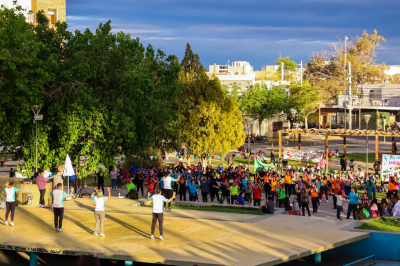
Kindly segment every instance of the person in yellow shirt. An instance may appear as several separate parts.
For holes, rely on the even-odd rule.
[[[291,195],[292,190],[291,187],[291,176],[289,172],[287,171],[286,171],[284,179],[285,179],[285,195],[290,197]]]
[[[233,182],[232,186],[230,186],[231,196],[231,204],[234,204],[236,199],[238,198],[239,187],[236,182]]]
[[[271,192],[271,196],[274,202],[275,201],[277,200],[275,198],[276,194],[277,184],[276,177],[272,177],[274,178],[270,179]]]

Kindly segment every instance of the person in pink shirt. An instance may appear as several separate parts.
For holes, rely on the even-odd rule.
[[[325,167],[326,165],[326,160],[323,158],[322,158],[319,163],[319,165],[322,171]]]
[[[46,207],[44,198],[46,191],[46,186],[47,180],[50,178],[45,178],[44,176],[44,172],[41,172],[39,176],[36,177],[36,183],[38,187],[40,194],[39,208],[40,207]]]

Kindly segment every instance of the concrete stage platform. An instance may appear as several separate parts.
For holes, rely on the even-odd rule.
[[[279,215],[247,215],[202,211],[174,210],[164,215],[164,233],[165,241],[150,240],[151,208],[136,206],[134,201],[127,199],[112,199],[106,202],[105,237],[92,235],[95,222],[93,213],[94,203],[91,199],[81,199],[65,202],[64,233],[54,231],[52,208],[17,207],[14,227],[4,225],[5,208],[0,210],[0,249],[76,256],[84,254],[93,254],[101,258],[173,265],[273,265],[317,253],[369,237],[369,233],[349,231],[358,223],[351,220],[338,221],[326,218]],[[158,227],[155,236],[159,236]]]

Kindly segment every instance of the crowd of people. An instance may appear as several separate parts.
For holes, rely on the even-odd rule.
[[[269,169],[261,168],[253,174],[242,165],[224,167],[220,165],[215,169],[210,165],[203,167],[202,163],[187,165],[179,164],[166,166],[159,169],[151,169],[148,178],[139,171],[131,175],[134,183],[126,183],[127,191],[136,188],[144,197],[143,185],[148,186],[148,190],[152,195],[158,187],[168,201],[174,193],[179,196],[180,201],[198,202],[200,198],[203,203],[212,202],[239,205],[258,206],[261,210],[273,213],[274,209],[265,207],[274,205],[274,208],[284,208],[289,214],[298,215],[311,215],[311,213],[317,213],[322,200],[328,201],[332,199],[333,208],[337,213],[337,219],[341,220],[340,214],[343,210],[343,203],[348,202],[347,219],[353,213],[354,220],[380,216],[400,216],[400,205],[396,204],[398,196],[399,185],[397,176],[380,178],[378,170],[367,174],[359,168],[355,171],[339,171],[327,174],[319,164],[312,164],[308,163],[304,166],[293,165],[290,170],[270,167]],[[387,192],[387,197],[378,203],[376,196],[377,190]],[[164,205],[164,211],[170,211],[170,202]],[[262,194],[264,194],[265,202],[261,205]]]
[[[132,190],[153,201],[153,207],[152,238],[154,238],[154,230],[158,220],[162,240],[163,222],[163,211],[171,211],[171,203],[178,194],[180,201],[198,202],[200,198],[203,203],[212,202],[223,204],[257,206],[259,210],[265,213],[274,213],[276,208],[284,208],[288,214],[293,215],[311,216],[311,212],[316,214],[323,199],[328,203],[331,197],[337,220],[341,220],[344,204],[348,202],[346,218],[360,219],[375,218],[379,216],[394,217],[400,217],[400,202],[398,202],[399,181],[397,175],[389,176],[385,175],[381,178],[378,170],[371,173],[364,173],[359,167],[357,171],[338,171],[329,174],[323,170],[319,164],[312,164],[308,163],[304,166],[298,166],[294,165],[289,169],[276,168],[272,167],[258,169],[254,174],[241,165],[225,167],[221,165],[214,169],[211,165],[204,166],[201,162],[197,164],[185,165],[181,161],[177,164],[166,166],[159,169],[153,168],[145,175],[140,168],[134,173],[124,173],[113,168],[107,174],[113,181],[122,176],[127,198]],[[54,185],[54,190],[50,193],[53,197],[54,221],[56,231],[62,231],[62,223],[64,211],[63,204],[63,198],[72,196],[64,192],[60,173],[45,179],[42,172],[36,179],[40,194],[40,206],[45,207],[43,198],[46,190],[46,183],[52,178]],[[104,196],[104,175],[97,174],[99,186],[90,197],[95,201],[95,211],[96,223],[95,234],[104,236],[103,228],[104,222],[104,203],[109,198]],[[18,191],[13,182],[8,182],[5,189],[6,195],[6,212],[5,223],[8,224],[9,213],[11,218],[10,225],[14,226],[15,200],[15,195]],[[377,190],[386,192],[386,197],[378,202],[376,195]],[[71,187],[71,194],[74,193],[75,182]],[[116,182],[112,181],[112,190],[116,187]],[[265,202],[261,202],[264,193]]]

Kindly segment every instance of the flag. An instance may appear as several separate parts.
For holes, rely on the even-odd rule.
[[[152,156],[150,156],[150,157],[152,161],[154,157]]]

